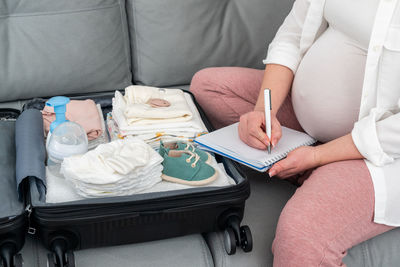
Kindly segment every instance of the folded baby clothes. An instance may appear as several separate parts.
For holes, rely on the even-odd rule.
[[[194,140],[194,138],[198,137],[209,132],[205,131],[201,132],[186,132],[184,131],[180,132],[167,129],[163,130],[160,129],[159,131],[155,131],[150,133],[149,132],[142,134],[138,134],[134,136],[138,138],[149,144],[153,149],[158,149],[161,140],[165,142],[173,142],[179,141],[190,142]],[[127,135],[128,136],[125,132],[121,132],[118,125],[113,118],[112,114],[108,112],[106,122],[108,131],[111,141],[120,139],[124,139]]]
[[[140,86],[130,86],[125,89],[125,97],[118,91],[115,92],[115,103],[122,111],[129,125],[144,125],[188,121],[192,119],[192,114],[187,104],[182,91],[178,89],[169,89],[167,90],[154,87]]]
[[[139,192],[152,186],[161,181],[161,174],[162,168],[161,163],[163,158],[148,145],[141,140],[136,138],[128,137],[128,138],[117,140],[107,144],[103,144],[83,155],[78,155],[66,158],[61,165],[61,172],[64,176],[66,180],[72,183],[77,193],[84,197],[122,196]]]
[[[117,96],[121,94],[117,91],[113,100],[113,106],[112,117],[118,126],[119,133],[123,136],[130,135],[136,135],[151,134],[155,135],[159,132],[162,132],[167,135],[172,132],[173,135],[183,135],[183,133],[187,133],[184,135],[196,136],[196,134],[206,131],[206,128],[202,120],[190,95],[183,93],[184,98],[191,112],[192,116],[191,120],[180,122],[174,122],[160,121],[156,124],[142,125],[130,125],[125,117],[123,110],[118,102],[118,97]],[[178,89],[168,89],[165,91],[174,90],[178,90],[182,92],[182,90]]]
[[[98,110],[94,101],[89,99],[87,100],[72,100],[67,104],[66,109],[66,119],[77,123],[83,127],[87,134],[88,140],[92,140],[97,138],[102,134],[101,121]],[[46,136],[49,131],[50,125],[56,118],[53,107],[46,106],[42,111],[44,127],[46,134]]]

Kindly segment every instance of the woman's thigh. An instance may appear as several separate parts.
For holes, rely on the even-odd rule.
[[[193,78],[191,83],[190,90],[195,96],[197,100],[204,110],[211,122],[217,129],[231,124],[235,122],[239,121],[240,116],[253,110],[260,90],[264,71],[262,70],[238,67],[217,67],[204,69],[196,73]]]
[[[191,92],[195,95],[197,100],[204,110],[213,125],[217,128],[223,127],[239,121],[240,116],[253,110],[258,98],[261,87],[264,71],[255,69],[238,67],[217,67],[215,68],[207,68],[200,71],[195,74],[192,80],[190,88]],[[302,131],[302,129],[295,116],[292,105],[290,95],[288,95],[277,114],[277,118],[283,126]]]
[[[317,168],[291,198],[283,210],[279,221],[273,246],[275,266],[340,266],[346,250],[359,243],[393,228],[373,222],[374,208],[374,189],[369,172],[363,160],[350,160],[330,164]],[[289,253],[295,253],[295,257],[289,257]],[[296,258],[297,263],[292,260]]]

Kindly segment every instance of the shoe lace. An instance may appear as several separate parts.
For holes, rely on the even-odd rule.
[[[189,143],[188,142],[184,150],[189,150],[190,152],[189,147],[193,153],[194,151],[195,153],[195,148],[193,144]]]
[[[192,155],[188,158],[186,160],[187,163],[191,163],[189,162],[193,159],[191,158],[195,158],[194,162],[191,165],[192,168],[194,168],[199,160],[200,158],[201,157],[197,154],[193,152],[189,151],[186,151]]]

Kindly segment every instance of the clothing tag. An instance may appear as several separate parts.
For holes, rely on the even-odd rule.
[[[146,103],[150,105],[150,106],[154,108],[163,107],[169,107],[171,105],[169,101],[162,99],[156,98],[153,98],[149,99]]]

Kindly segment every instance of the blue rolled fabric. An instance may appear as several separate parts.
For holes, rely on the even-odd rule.
[[[28,109],[22,113],[16,121],[15,132],[16,154],[16,173],[17,189],[20,200],[23,194],[21,184],[26,178],[32,177],[36,178],[36,182],[40,196],[40,200],[44,200],[46,191],[46,182],[45,167],[46,151],[45,146],[42,115],[40,111],[35,109]]]

